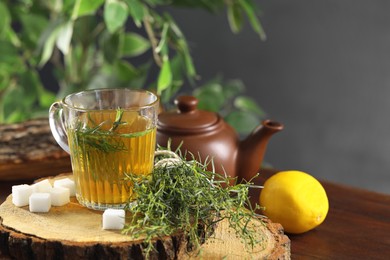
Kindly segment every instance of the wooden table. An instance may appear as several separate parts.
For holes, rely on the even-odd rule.
[[[324,181],[321,181],[329,197],[330,209],[327,217],[323,224],[311,231],[300,235],[288,235],[291,240],[291,253],[292,259],[390,259],[390,195],[382,194],[354,188]],[[12,185],[23,183],[31,183],[31,180],[24,181],[0,182],[0,202],[3,202],[6,197],[10,194]],[[263,170],[257,183],[262,184],[264,180],[275,172],[271,170]],[[253,202],[257,201],[260,190],[254,190],[250,194]]]

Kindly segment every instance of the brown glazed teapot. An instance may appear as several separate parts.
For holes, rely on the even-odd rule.
[[[158,116],[157,143],[163,147],[167,147],[168,141],[171,140],[171,149],[174,150],[181,144],[180,150],[184,154],[189,151],[197,159],[204,161],[206,158],[213,159],[216,172],[234,177],[242,178],[248,180],[254,176],[259,171],[269,138],[275,133],[283,129],[283,125],[277,122],[269,120],[265,120],[257,127],[253,131],[248,137],[241,141],[238,135],[233,128],[224,121],[218,114],[212,112],[197,110],[198,100],[192,96],[180,96],[174,101],[177,106],[177,110],[168,112],[163,112]],[[188,152],[187,155],[189,160],[191,155]]]

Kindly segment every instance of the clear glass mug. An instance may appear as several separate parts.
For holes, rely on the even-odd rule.
[[[144,90],[116,89],[99,89],[85,91],[68,95],[62,101],[53,103],[49,111],[49,121],[52,134],[61,147],[70,154],[74,179],[76,188],[76,197],[80,204],[92,209],[103,210],[109,208],[122,208],[129,202],[134,200],[135,196],[132,192],[132,183],[126,178],[126,174],[149,175],[153,168],[154,153],[156,144],[156,128],[159,103],[158,98],[155,94]]]

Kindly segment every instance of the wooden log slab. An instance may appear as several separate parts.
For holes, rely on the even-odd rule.
[[[0,207],[0,258],[31,259],[144,259],[141,250],[142,238],[136,238],[123,234],[119,231],[102,229],[102,212],[88,209],[82,206],[73,198],[67,205],[59,207],[52,207],[48,213],[30,213],[27,207],[15,207],[12,202],[11,194]],[[207,240],[202,246],[199,251],[187,252],[187,240],[183,235],[177,234],[168,237],[156,238],[155,245],[157,251],[151,255],[151,259],[290,259],[290,240],[284,234],[281,226],[266,219],[262,223],[257,218],[250,223],[258,228],[258,235],[264,238],[263,243],[256,245],[253,249],[246,246],[229,226],[228,221],[223,221],[215,228],[215,236]]]
[[[32,180],[40,177],[47,176],[64,172],[71,171],[70,156],[57,144],[52,135],[47,118],[41,118],[27,121],[15,124],[0,124],[0,180],[8,181],[11,180],[30,179]]]

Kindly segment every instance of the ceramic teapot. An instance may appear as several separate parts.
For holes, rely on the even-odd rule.
[[[197,108],[198,100],[192,96],[180,96],[175,101],[177,109],[173,111],[165,112],[160,113],[158,117],[157,130],[157,143],[163,147],[166,147],[170,139],[171,145],[171,149],[174,150],[180,145],[180,149],[183,154],[187,154],[187,158],[194,155],[197,160],[213,159],[215,171],[221,174],[225,173],[232,177],[249,180],[259,171],[264,155],[268,141],[273,134],[283,129],[283,124],[269,120],[265,120],[257,127],[253,131],[248,137],[241,141],[238,135],[232,127],[225,122],[221,116],[216,113],[199,110]]]

